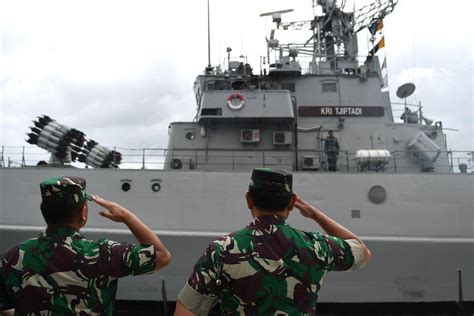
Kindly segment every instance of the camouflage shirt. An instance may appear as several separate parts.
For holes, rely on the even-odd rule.
[[[156,259],[154,246],[146,244],[140,245],[121,243],[103,239],[96,241],[87,240],[79,233],[71,228],[58,228],[53,231],[47,230],[38,237],[23,242],[5,253],[2,262],[1,276],[9,299],[16,303],[15,315],[112,315],[113,305],[117,288],[117,278],[129,275],[138,275],[154,271]]]
[[[206,315],[215,303],[219,301],[223,315],[272,315],[279,314],[298,315],[315,314],[320,282],[327,271],[340,271],[358,268],[362,263],[363,254],[360,243],[355,240],[346,241],[338,238],[317,233],[300,231],[289,226],[283,217],[272,215],[258,217],[247,227],[211,243],[205,252],[199,259],[190,278],[178,297],[179,301],[188,309],[199,315]]]

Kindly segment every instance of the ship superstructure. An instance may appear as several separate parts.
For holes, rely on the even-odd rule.
[[[358,55],[357,32],[378,23],[395,8],[396,1],[375,2],[369,9],[346,13],[332,1],[317,1],[325,13],[309,21],[282,23],[282,11],[269,13],[276,25],[267,41],[269,66],[262,74],[254,74],[253,68],[243,60],[232,60],[229,47],[226,68],[206,66],[204,74],[197,77],[194,86],[197,109],[195,121],[172,123],[170,127],[170,135],[165,169],[191,170],[248,170],[262,165],[289,170],[323,172],[328,170],[324,148],[324,141],[329,130],[333,130],[340,143],[338,170],[342,172],[354,171],[415,172],[445,173],[450,171],[441,121],[424,125],[421,113],[407,109],[407,119],[402,123],[395,123],[388,91],[384,86],[379,58],[372,52],[362,58]],[[275,34],[295,29],[312,34],[304,43],[280,43]]]

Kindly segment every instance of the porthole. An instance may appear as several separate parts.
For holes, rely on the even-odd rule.
[[[368,197],[370,201],[376,204],[380,204],[384,202],[385,201],[387,197],[387,193],[385,189],[381,186],[380,185],[376,185],[371,187],[368,193]]]
[[[130,190],[131,186],[132,185],[128,182],[123,182],[125,183],[122,183],[121,187],[122,191],[127,192]]]
[[[161,185],[158,183],[153,183],[151,186],[152,191],[156,193],[160,191],[161,189]]]

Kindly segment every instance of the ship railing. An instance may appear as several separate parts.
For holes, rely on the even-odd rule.
[[[297,152],[285,150],[211,149],[205,150],[150,148],[114,148],[113,149],[122,153],[122,162],[118,167],[122,169],[150,169],[155,170],[170,169],[174,159],[180,160],[182,170],[249,170],[256,167],[272,167],[281,169],[317,172],[329,172],[326,152],[318,150],[298,150]],[[390,152],[391,156],[387,163],[379,162],[375,159],[361,163],[355,158],[355,152],[342,150],[338,152],[337,167],[338,172],[352,173],[361,172],[402,173],[431,172],[438,173],[474,173],[474,151],[456,151],[426,152],[424,156],[418,152],[403,150]],[[0,146],[0,168],[16,168],[37,166],[39,162],[48,162],[50,154],[45,151],[34,146]],[[72,162],[71,167],[89,168],[82,163]],[[434,162],[427,161],[427,157],[437,157]]]
[[[191,151],[187,149],[168,150],[168,159],[165,168],[178,169],[217,170],[247,170],[257,167],[271,167],[289,170],[329,172],[328,160],[326,153],[320,150],[300,150],[296,153],[287,151],[271,150],[201,150]],[[373,157],[361,163],[356,157],[356,153],[340,150],[337,156],[337,171],[349,173],[362,172],[413,173],[422,172],[447,173],[468,172],[473,171],[472,152],[466,151],[427,151],[423,152],[403,150],[390,152],[391,156],[386,162]],[[178,161],[177,167],[172,166]],[[434,161],[430,160],[431,156]]]
[[[360,66],[365,64],[369,55],[358,55],[353,58],[348,59],[344,52],[337,53],[330,55],[326,54],[318,56],[317,55],[313,58],[314,51],[301,46],[299,49],[299,54],[296,60],[299,64],[301,68],[302,74],[330,74],[360,75],[358,70]]]

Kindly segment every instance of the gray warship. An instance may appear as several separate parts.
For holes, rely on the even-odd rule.
[[[372,262],[364,269],[350,274],[330,273],[320,294],[320,302],[346,303],[441,302],[474,301],[474,236],[473,179],[468,162],[454,166],[453,152],[448,150],[442,122],[433,122],[424,116],[421,106],[407,104],[406,99],[416,88],[410,82],[398,88],[397,95],[404,103],[403,121],[396,122],[377,51],[382,39],[377,38],[377,24],[396,7],[397,0],[377,1],[356,11],[346,12],[332,0],[317,0],[312,3],[322,8],[322,13],[308,21],[284,22],[286,10],[262,14],[262,18],[272,19],[275,25],[267,40],[267,51],[259,74],[242,58],[232,58],[232,50],[228,48],[226,62],[218,67],[208,64],[195,81],[196,117],[190,122],[172,122],[169,127],[169,142],[161,157],[163,169],[117,169],[125,155],[86,140],[83,133],[69,128],[46,116],[40,117],[31,130],[28,141],[50,151],[53,156],[50,165],[11,167],[3,162],[0,171],[0,250],[4,251],[16,243],[39,233],[44,228],[39,207],[40,200],[38,184],[42,179],[59,174],[84,176],[88,181],[88,191],[122,203],[135,212],[158,233],[173,254],[173,261],[169,267],[155,275],[123,279],[119,284],[118,299],[150,301],[163,299],[174,300],[190,274],[193,264],[211,240],[246,225],[250,218],[243,199],[253,167],[268,167],[293,171],[296,192],[360,235],[367,243],[373,254]],[[83,234],[89,238],[105,237],[117,240],[134,241],[128,231],[118,224],[91,215]],[[336,172],[330,172],[325,141],[329,130],[333,131],[338,140]],[[367,56],[359,56],[357,33],[369,28],[373,36],[372,49]],[[287,31],[303,31],[311,35],[300,42],[279,40],[276,36]],[[314,224],[295,214],[288,219],[293,226],[306,230],[317,230]],[[66,164],[75,160],[86,163],[91,168],[72,168]]]

